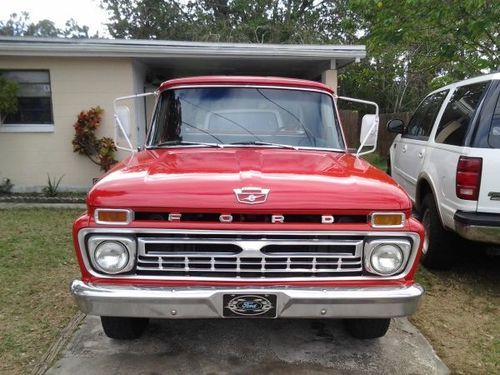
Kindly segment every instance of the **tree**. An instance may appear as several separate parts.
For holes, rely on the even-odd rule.
[[[360,0],[353,0],[351,4],[353,12],[357,13],[362,21],[360,25],[363,36],[359,42],[367,44],[369,59],[358,66],[353,66],[343,72],[342,86],[344,90],[360,95],[366,93],[372,98],[380,98],[379,103],[383,111],[413,110],[426,93],[447,83],[494,70],[500,66],[498,21],[500,17],[500,2],[485,0],[453,0],[447,1],[415,0],[402,2],[395,0],[372,1]]]
[[[28,12],[21,12],[20,14],[14,13],[11,14],[9,19],[5,21],[0,21],[0,36],[22,36],[64,38],[99,38],[98,32],[94,35],[90,36],[88,26],[81,26],[73,19],[68,20],[65,24],[65,28],[61,29],[56,26],[54,22],[46,19],[39,21],[36,23],[32,22]]]
[[[109,32],[113,37],[122,38],[182,40],[197,41],[242,42],[255,43],[317,43],[348,42],[353,36],[355,30],[347,0],[341,0],[337,2],[305,0],[257,0],[252,2],[240,0],[216,0],[186,1],[174,0],[167,1],[159,0],[102,0],[101,4],[110,14]]]
[[[17,100],[18,85],[15,81],[7,79],[7,78],[0,76],[0,124],[4,122],[6,117],[7,116],[16,112],[18,107],[18,98]]]

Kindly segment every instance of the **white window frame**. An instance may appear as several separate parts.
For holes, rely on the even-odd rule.
[[[18,123],[15,124],[11,123],[0,123],[0,133],[52,133],[55,131],[54,116],[52,89],[52,84],[51,79],[50,70],[46,69],[25,69],[7,68],[1,70],[8,71],[47,71],[49,74],[49,82],[51,90],[50,95],[51,103],[52,119],[52,123],[42,124]]]

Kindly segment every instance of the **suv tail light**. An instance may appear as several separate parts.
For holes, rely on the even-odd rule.
[[[478,200],[482,167],[482,158],[470,157],[461,156],[458,161],[456,175],[456,194],[458,198],[466,200]]]

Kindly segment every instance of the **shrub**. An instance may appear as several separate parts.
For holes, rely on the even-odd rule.
[[[59,187],[60,183],[64,176],[63,174],[59,179],[54,178],[53,180],[51,179],[49,173],[48,176],[48,181],[47,186],[45,186],[42,190],[42,191],[46,196],[51,197],[56,197],[59,193]]]
[[[114,159],[114,154],[117,149],[115,143],[111,138],[105,137],[98,139],[95,134],[101,123],[101,116],[104,110],[98,106],[86,111],[82,111],[78,116],[76,123],[74,124],[75,132],[75,136],[72,142],[74,152],[87,156],[93,163],[100,166],[101,170],[107,171],[118,161]]]
[[[10,179],[8,178],[3,178],[2,182],[0,184],[0,194],[6,194],[10,193],[11,190],[14,185],[12,184]]]

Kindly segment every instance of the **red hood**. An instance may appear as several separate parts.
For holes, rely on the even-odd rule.
[[[366,162],[350,154],[332,152],[265,148],[179,148],[142,151],[119,164],[93,187],[88,196],[88,204],[93,207],[148,208],[178,209],[185,211],[249,212],[253,211],[286,212],[358,210],[365,212],[373,210],[407,210],[412,207],[409,198],[392,179]],[[270,190],[266,203],[251,205],[238,203],[233,189],[239,189],[243,187],[258,187]]]

